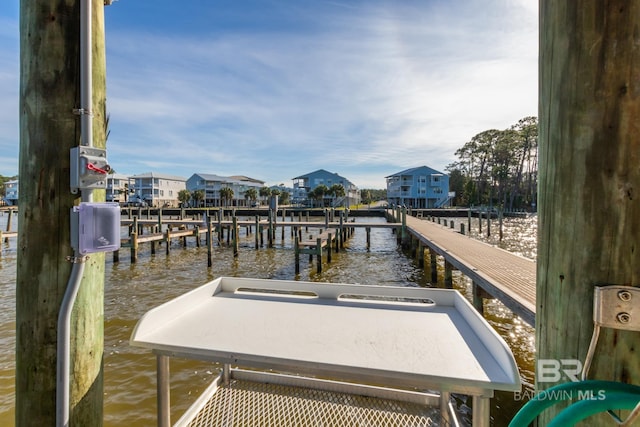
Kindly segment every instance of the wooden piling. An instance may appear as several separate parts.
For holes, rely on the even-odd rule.
[[[445,260],[445,269],[444,282],[445,288],[449,288],[449,289],[453,288],[453,265],[449,262]]]
[[[478,286],[476,282],[472,282],[472,291],[473,305],[480,314],[484,314],[484,303],[483,292],[482,294],[483,289],[479,286]]]
[[[640,285],[640,239],[638,191],[640,187],[640,142],[637,118],[640,105],[637,77],[640,73],[640,52],[638,48],[637,31],[640,13],[640,2],[619,1],[607,2],[559,2],[544,0],[540,2],[540,23],[539,152],[538,237],[536,336],[536,356],[538,360],[585,360],[593,327],[594,288],[605,285]],[[602,327],[589,377],[631,384],[640,384],[640,364],[638,360],[638,332]],[[582,421],[581,426],[602,426],[612,423],[607,413]],[[556,405],[541,413],[538,423],[544,426],[564,408]],[[614,302],[601,311],[615,320]],[[553,382],[537,382],[537,391],[553,386]]]
[[[131,246],[130,255],[130,259],[131,263],[135,263],[137,262],[138,252],[138,243],[137,236],[138,236],[136,232],[132,232],[130,236]]]
[[[319,236],[316,240],[317,262],[317,272],[319,275],[322,271],[322,240]]]
[[[6,229],[7,232],[11,231],[11,225],[13,213],[13,209],[9,209],[8,212],[8,216],[7,220]],[[5,237],[5,242],[9,242],[9,237]]]
[[[259,216],[256,215],[255,218],[255,228],[256,232],[254,237],[255,243],[255,249],[258,249],[259,247],[259,234],[260,234],[258,230],[259,230]]]
[[[491,209],[490,211],[488,207],[487,209],[487,232],[486,236],[489,237],[491,236],[491,220],[492,214]]]
[[[233,236],[234,234],[233,243],[233,254],[234,258],[237,258],[239,253],[239,229],[237,219],[237,218],[234,214],[233,219]]]
[[[431,280],[431,284],[435,285],[438,283],[437,264],[437,256],[436,252],[432,249],[429,250],[430,256],[430,266]]]
[[[207,215],[207,231],[206,235],[207,255],[207,263],[209,268],[212,267],[213,240],[213,227],[211,215]]]
[[[295,236],[294,247],[295,267],[295,273],[297,276],[300,272],[300,258],[299,243],[299,239],[297,233]]]

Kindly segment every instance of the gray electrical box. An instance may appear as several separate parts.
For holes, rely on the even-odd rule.
[[[74,206],[71,213],[71,236],[72,246],[79,254],[84,255],[89,253],[117,251],[120,247],[120,207],[118,203],[81,202],[79,206]]]
[[[78,190],[87,189],[106,189],[108,173],[111,169],[107,162],[106,150],[104,149],[85,146],[71,148],[70,157],[70,183],[71,191],[75,194]]]

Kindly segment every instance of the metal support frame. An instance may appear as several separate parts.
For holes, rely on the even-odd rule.
[[[159,427],[168,427],[171,425],[170,414],[170,375],[169,356],[158,354],[157,359],[157,419]]]
[[[640,288],[631,286],[614,285],[596,287],[594,291],[594,311],[593,315],[594,329],[585,360],[582,375],[582,381],[587,380],[589,372],[597,346],[601,327],[623,330],[636,331],[640,332]],[[627,426],[640,417],[640,401],[624,421],[612,411],[608,411],[609,415],[621,426]]]

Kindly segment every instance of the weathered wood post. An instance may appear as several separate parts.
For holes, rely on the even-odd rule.
[[[453,273],[452,273],[454,268],[452,264],[448,261],[445,260],[445,268],[444,283],[445,287],[450,289],[453,288]]]
[[[212,217],[209,215],[207,215],[207,231],[206,235],[207,255],[207,264],[209,268],[212,267],[213,240],[213,226]]]
[[[259,233],[260,235],[259,228],[259,218],[256,214],[255,219],[255,229],[256,231],[254,236],[255,244],[255,249],[258,249],[259,247]]]
[[[13,209],[9,209],[8,212],[8,216],[7,220],[6,229],[7,232],[11,231],[11,226],[13,211]],[[5,237],[5,242],[9,242],[9,237]]]
[[[487,207],[487,230],[486,234],[488,238],[489,237],[491,236],[491,226],[492,210],[492,206],[491,199],[490,197],[489,207]]]
[[[342,248],[344,247],[345,234],[345,230],[343,221],[344,217],[343,219],[342,211],[339,216],[339,247]]]
[[[233,220],[233,255],[234,257],[238,257],[239,251],[239,229],[237,217],[236,217],[234,213]]]
[[[624,1],[561,2],[542,0],[540,4],[539,172],[536,343],[538,361],[576,359],[584,362],[593,328],[593,307],[594,287],[607,284],[640,286],[640,202],[640,131],[638,127],[640,106],[640,52],[638,48],[637,29],[640,24],[640,3]],[[602,328],[589,378],[640,384],[640,364],[638,360],[639,332]],[[612,424],[608,415],[592,417],[579,425],[599,426]],[[540,425],[544,425],[563,408],[557,405],[543,412]],[[553,386],[553,382],[537,382],[536,389],[541,390]]]
[[[274,235],[273,230],[274,230],[273,219],[273,214],[272,210],[269,210],[268,221],[268,232],[267,230],[268,236],[268,247],[271,248],[273,247],[273,239]]]
[[[317,272],[319,275],[322,271],[322,239],[323,238],[317,237],[316,242],[316,246],[317,266]]]
[[[130,234],[130,243],[131,247],[130,252],[130,262],[132,263],[136,263],[138,259],[138,251],[139,245],[138,240],[138,236],[137,232],[134,232]]]
[[[368,251],[370,249],[371,237],[371,227],[365,227],[366,233],[366,245]]]
[[[300,270],[300,257],[299,242],[299,238],[297,234],[295,236],[294,245],[295,275],[299,274]]]
[[[17,427],[40,425],[52,426],[56,424],[56,359],[58,313],[72,268],[67,258],[73,256],[70,240],[70,210],[79,197],[69,192],[70,149],[79,144],[80,118],[72,111],[79,108],[79,49],[80,1],[53,0],[20,3],[20,48],[19,125],[20,133],[19,188],[21,204],[18,214],[18,248],[16,290],[16,345],[15,422]],[[71,345],[70,424],[92,426],[103,425],[103,348],[104,254],[93,254],[86,262],[81,284],[74,306],[70,329]],[[105,73],[103,0],[92,0],[93,73],[93,100],[91,108],[94,147],[105,148]],[[94,192],[93,201],[105,200],[104,190]]]
[[[438,283],[437,264],[437,255],[434,249],[430,248],[429,250],[430,254],[430,262],[431,284],[435,285]]]

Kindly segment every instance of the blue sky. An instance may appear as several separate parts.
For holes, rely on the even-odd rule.
[[[107,59],[107,101],[111,132],[107,145],[109,163],[121,174],[156,172],[188,177],[195,173],[246,175],[273,184],[291,185],[291,178],[322,168],[343,175],[361,188],[385,188],[385,177],[407,168],[426,165],[441,171],[455,159],[455,151],[477,134],[488,129],[506,129],[523,117],[537,114],[538,1],[530,0],[216,0],[120,0],[105,8]],[[18,173],[19,0],[1,0],[0,5],[0,174],[7,176]]]

